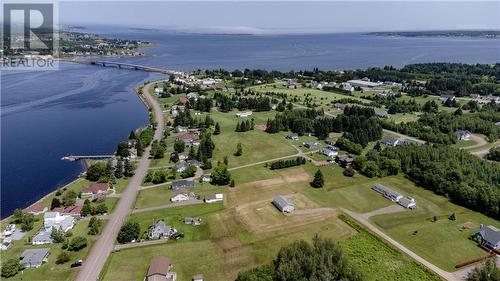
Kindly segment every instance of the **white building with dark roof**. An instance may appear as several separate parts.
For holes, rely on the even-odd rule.
[[[26,267],[27,268],[36,268],[40,267],[43,263],[47,261],[48,256],[50,248],[42,248],[40,249],[27,249],[22,253],[20,263]]]
[[[479,240],[482,245],[495,250],[500,249],[500,230],[494,226],[490,225],[484,226],[486,225],[481,224],[479,231],[475,234],[476,236]]]
[[[293,201],[283,196],[279,195],[273,199],[272,204],[279,210],[284,213],[291,213],[294,211],[295,207]]]

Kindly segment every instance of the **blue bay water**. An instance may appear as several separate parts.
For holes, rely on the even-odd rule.
[[[117,142],[125,138],[131,129],[144,126],[147,122],[147,110],[132,91],[137,85],[158,75],[150,76],[146,72],[63,63],[59,71],[35,72],[2,72],[1,80],[1,213],[3,218],[18,207],[25,207],[56,188],[73,180],[82,170],[80,163],[60,161],[61,157],[68,154],[97,154],[114,152]],[[400,67],[406,64],[424,62],[500,63],[500,41],[484,39],[421,38],[384,37],[355,34],[258,36],[240,35],[199,35],[175,34],[152,30],[134,30],[123,28],[92,27],[87,30],[112,37],[145,40],[155,42],[155,47],[142,49],[148,56],[135,58],[116,58],[108,59],[180,70],[209,69],[231,69],[259,68],[271,70],[330,69],[351,69],[390,65]]]

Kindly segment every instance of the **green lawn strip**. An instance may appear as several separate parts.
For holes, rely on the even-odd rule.
[[[175,191],[170,188],[171,184],[164,184],[162,185],[146,189],[140,191],[136,199],[135,206],[136,209],[146,208],[151,207],[163,205],[170,204],[170,197],[174,195]],[[197,181],[195,183],[195,188],[191,191],[198,195],[202,197],[205,195],[224,191],[223,187],[219,187],[209,184],[211,183],[201,183]]]
[[[197,242],[183,243],[168,243],[159,245],[127,249],[112,253],[109,259],[109,264],[105,269],[102,280],[123,281],[132,281],[143,280],[148,270],[151,259],[156,256],[166,256],[171,259],[173,266],[172,271],[176,272],[177,276],[177,280],[190,280],[194,274],[203,273],[205,280],[227,280],[224,274],[223,266],[224,260],[223,252],[212,242],[206,240]]]
[[[341,241],[340,242],[348,259],[363,272],[368,280],[413,280],[417,281],[428,280],[442,280],[440,277],[419,263],[415,261],[408,256],[394,248],[386,242],[373,234],[358,224],[349,217],[345,215],[340,215],[341,219],[360,233]]]
[[[209,238],[209,229],[206,220],[207,216],[212,213],[224,209],[222,201],[217,203],[183,206],[152,211],[132,214],[129,219],[137,222],[140,224],[142,234],[147,234],[148,227],[162,218],[168,224],[185,234],[185,237],[178,241],[172,240],[167,243],[184,243],[188,241],[197,241],[204,240]],[[184,224],[184,218],[185,216],[200,217],[203,221],[202,225],[196,226],[188,225]]]
[[[230,171],[232,179],[234,179],[236,185],[240,185],[245,183],[254,182],[252,181],[271,179],[280,177],[276,170],[272,170],[268,167],[265,167],[265,164],[256,165],[244,168],[236,169]]]

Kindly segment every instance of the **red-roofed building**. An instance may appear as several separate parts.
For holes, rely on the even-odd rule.
[[[80,213],[82,209],[83,206],[79,205],[73,205],[66,207],[61,207],[55,208],[51,211],[55,212],[59,212],[62,215],[69,215],[75,218],[80,218]]]
[[[42,214],[43,213],[47,211],[48,209],[47,207],[40,203],[36,203],[22,210],[23,213],[30,213],[36,215]]]
[[[82,188],[80,192],[82,197],[89,196],[94,196],[94,195],[106,193],[109,188],[110,190],[110,186],[109,183],[94,183],[96,184],[91,184],[90,186]]]

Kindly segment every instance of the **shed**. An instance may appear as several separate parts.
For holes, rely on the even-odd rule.
[[[283,196],[279,195],[273,199],[273,200],[272,204],[279,210],[284,213],[290,213],[294,211],[295,207],[294,208],[294,203],[289,199]]]

